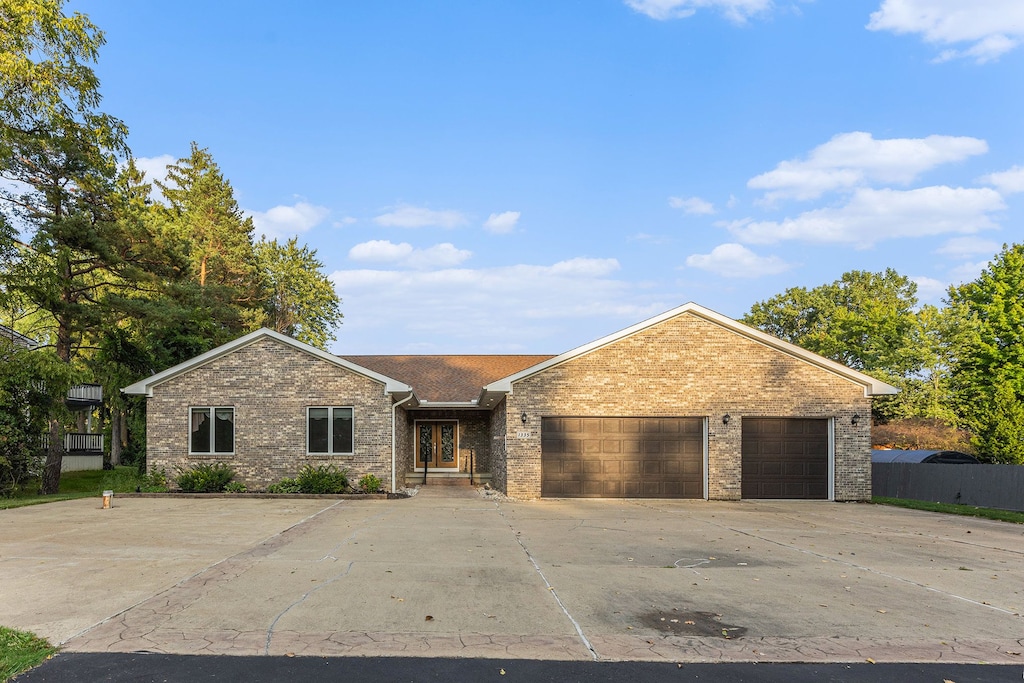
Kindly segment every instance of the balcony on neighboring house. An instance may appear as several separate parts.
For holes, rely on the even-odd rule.
[[[103,401],[103,397],[102,386],[97,384],[81,384],[71,387],[68,391],[65,401],[69,409],[74,410],[78,410],[95,407],[101,405]]]
[[[69,432],[65,434],[63,439],[64,451],[66,455],[103,455],[104,451],[104,435],[93,433]],[[40,445],[43,450],[47,449],[49,445],[49,435],[44,433],[41,437]]]

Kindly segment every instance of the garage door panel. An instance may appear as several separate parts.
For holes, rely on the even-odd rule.
[[[684,497],[699,498],[703,496],[703,420],[699,418],[542,418],[542,495],[576,497]],[[570,433],[585,438],[570,438]]]
[[[823,499],[828,497],[828,421],[823,419],[777,418],[742,418],[742,475],[741,494],[743,498],[770,498]]]

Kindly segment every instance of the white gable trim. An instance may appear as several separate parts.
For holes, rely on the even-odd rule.
[[[596,350],[682,314],[691,314],[759,343],[811,364],[864,387],[865,396],[896,394],[898,389],[839,363],[777,338],[694,303],[690,302],[674,309],[572,350],[485,386],[482,393],[512,393],[512,387],[515,382]]]
[[[266,328],[261,329],[241,337],[122,389],[124,394],[144,395],[151,398],[155,386],[186,373],[263,339],[270,339],[383,384],[385,393],[410,393],[413,389],[408,385],[368,369],[277,332]]]

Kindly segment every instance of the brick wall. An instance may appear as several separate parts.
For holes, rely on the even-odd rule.
[[[186,468],[198,462],[227,462],[237,471],[237,478],[251,489],[262,489],[286,476],[294,477],[304,464],[334,463],[349,470],[352,482],[369,472],[390,484],[391,432],[391,400],[380,383],[271,339],[262,339],[156,386],[147,404],[147,461],[150,471],[163,468],[172,478],[177,467]],[[310,406],[351,406],[354,410],[354,454],[350,456],[306,455],[306,408]],[[235,407],[235,455],[189,455],[189,410],[190,406]]]
[[[710,499],[740,499],[742,416],[835,418],[835,500],[864,500],[871,496],[870,445],[870,399],[865,397],[863,387],[821,368],[764,345],[690,313],[683,313],[611,344],[516,382],[504,405],[508,447],[504,471],[495,466],[495,483],[511,496],[527,499],[541,496],[541,417],[546,416],[653,416],[708,417],[709,495]],[[857,427],[849,424],[854,413],[862,417]],[[721,422],[725,413],[733,418],[727,426]],[[525,410],[528,420],[524,427],[520,416]]]

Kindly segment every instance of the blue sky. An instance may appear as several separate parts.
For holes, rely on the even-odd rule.
[[[974,278],[1004,242],[1021,242],[1024,207],[1024,3],[1019,0],[495,0],[290,2],[71,0],[69,10],[87,13],[108,37],[98,67],[106,111],[126,121],[133,153],[153,178],[194,140],[211,151],[262,234],[282,238],[295,235],[316,250],[342,297],[345,319],[332,350],[341,353],[559,353],[690,300],[738,318],[755,303],[793,286],[817,286],[853,269],[878,271],[890,266],[919,282],[921,301],[939,304],[946,286]]]

